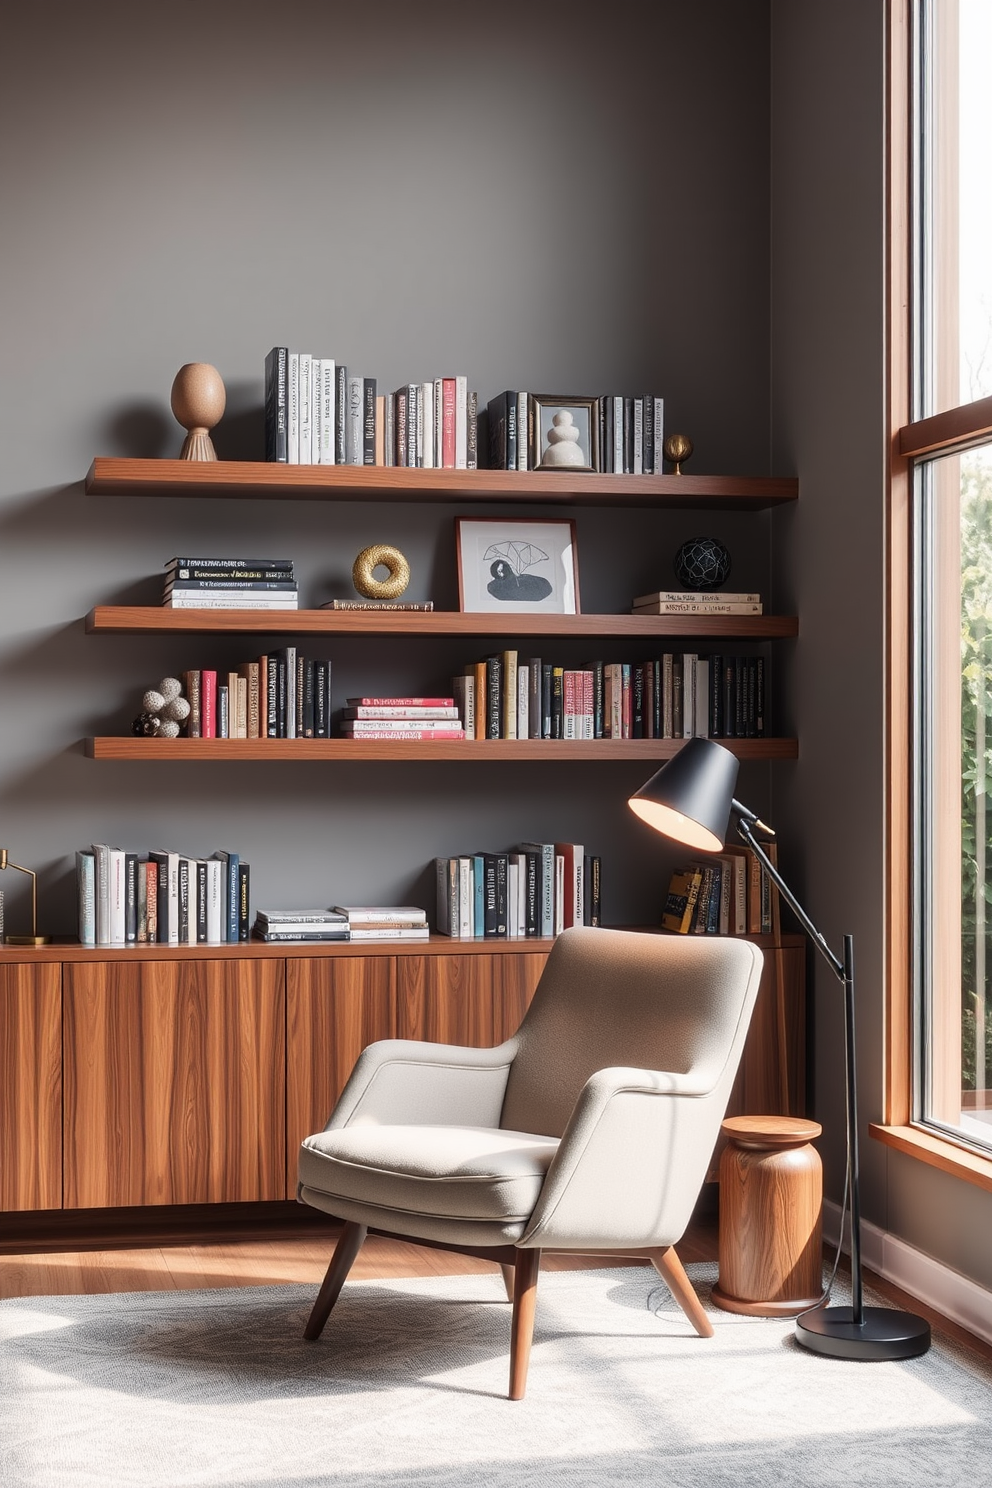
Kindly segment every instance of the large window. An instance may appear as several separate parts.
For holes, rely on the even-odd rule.
[[[909,7],[910,205],[908,215],[911,371],[908,386],[910,423],[901,430],[901,448],[910,458],[905,474],[907,525],[905,552],[909,570],[905,609],[909,760],[907,845],[911,866],[906,967],[912,1011],[906,1120],[979,1156],[992,1154],[992,650],[992,91],[992,3],[988,0],[913,0]]]

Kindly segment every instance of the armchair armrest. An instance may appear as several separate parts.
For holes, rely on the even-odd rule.
[[[498,1127],[509,1070],[517,1048],[515,1038],[495,1048],[475,1048],[408,1040],[384,1040],[365,1047],[327,1124],[326,1130],[364,1123],[387,1125],[465,1125]]]
[[[704,1179],[730,1093],[734,1070],[725,1071],[718,1080],[633,1068],[610,1068],[596,1072],[583,1087],[520,1245],[584,1250],[657,1247],[674,1244],[683,1234]]]

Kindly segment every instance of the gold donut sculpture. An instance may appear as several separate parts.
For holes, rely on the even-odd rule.
[[[390,600],[398,598],[406,589],[410,580],[410,566],[404,555],[394,546],[378,544],[363,549],[356,558],[352,573],[354,586],[357,592],[370,599]],[[380,566],[388,569],[388,578],[378,581],[374,576],[374,570]]]

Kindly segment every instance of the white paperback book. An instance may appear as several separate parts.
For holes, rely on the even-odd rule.
[[[331,465],[335,464],[335,434],[336,414],[335,397],[336,367],[335,360],[331,358],[321,358],[319,364],[319,433],[318,438],[317,463]]]
[[[467,376],[455,375],[455,469],[467,469]]]
[[[364,379],[360,376],[349,375],[347,382],[348,388],[348,398],[346,428],[347,450],[347,463],[353,465],[362,465],[364,461],[364,434],[363,423]]]
[[[468,857],[458,857],[458,924],[457,935],[461,938],[472,938],[474,931],[474,892],[472,859]]]
[[[310,354],[299,353],[299,464],[312,464],[312,358]]]
[[[290,352],[287,357],[287,459],[290,464],[300,464],[299,453],[299,353]]]
[[[517,469],[526,471],[528,467],[529,441],[528,396],[526,392],[520,391],[517,396]]]
[[[213,945],[224,943],[224,914],[225,908],[224,885],[224,865],[216,858],[205,859],[206,867],[206,925],[207,943]]]
[[[516,738],[526,740],[529,736],[530,675],[529,667],[518,663],[517,674]]]
[[[435,451],[434,383],[430,381],[422,383],[420,404],[423,435],[423,455],[422,462],[423,468],[433,468],[440,463],[436,458]]]

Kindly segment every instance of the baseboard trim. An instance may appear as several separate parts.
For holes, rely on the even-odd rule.
[[[865,1266],[987,1343],[992,1345],[992,1292],[899,1238],[866,1221],[861,1221],[862,1259]],[[840,1206],[825,1200],[823,1211],[825,1240],[836,1244],[840,1218]]]

